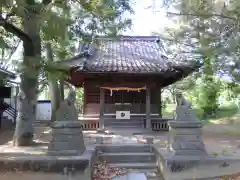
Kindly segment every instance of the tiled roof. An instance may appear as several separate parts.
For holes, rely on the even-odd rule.
[[[171,62],[165,55],[164,49],[161,42],[157,36],[124,36],[115,39],[111,38],[97,38],[97,46],[91,46],[88,50],[84,45],[85,52],[81,52],[78,56],[75,57],[70,60],[63,61],[64,63],[69,65],[73,67],[78,67],[78,71],[97,72],[108,72],[131,73],[157,73],[164,72],[168,70],[174,70],[174,67],[180,67],[184,66],[175,62]]]

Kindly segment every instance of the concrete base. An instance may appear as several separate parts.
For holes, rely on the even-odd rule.
[[[99,128],[98,130],[97,128],[97,133],[104,134],[106,133],[104,132],[108,129],[104,128]]]
[[[186,156],[178,155],[173,155],[173,153],[169,153],[164,149],[161,150],[154,147],[153,150],[156,156],[157,162],[158,167],[163,176],[165,180],[190,180],[194,177],[196,179],[213,179],[221,176],[228,175],[240,172],[239,170],[240,158],[232,157],[219,157],[207,155],[205,156],[198,156],[190,155]],[[236,169],[235,166],[239,166]]]
[[[80,155],[86,150],[85,148],[83,135],[82,130],[82,125],[80,121],[62,121],[58,122],[54,122],[52,125],[52,139],[50,143],[49,142],[48,151],[49,155],[62,155],[62,153],[66,156],[67,156],[69,152],[69,155]]]
[[[125,175],[113,177],[112,180],[147,180],[147,176],[143,173],[139,172],[141,173],[137,172],[131,172],[129,173],[128,173]]]
[[[8,156],[2,157],[0,157],[0,165],[1,163],[0,170],[2,172],[16,171],[41,172],[54,172],[63,173],[64,169],[68,171],[77,171],[79,172],[84,171],[88,168],[90,168],[89,165],[89,161],[90,163],[92,157],[93,151],[87,151],[80,156],[61,156],[39,155],[17,155],[14,157],[9,158]]]
[[[170,128],[170,149],[176,157],[177,156],[181,155],[190,156],[194,155],[197,156],[206,156],[207,154],[203,140],[202,131],[201,126],[202,128],[202,123],[198,121],[181,121],[175,120],[177,121],[173,121],[169,122]]]

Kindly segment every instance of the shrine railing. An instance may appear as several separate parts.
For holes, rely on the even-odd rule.
[[[152,119],[151,122],[152,130],[155,131],[167,131],[169,130],[168,121],[173,119],[171,118],[162,118],[160,119]],[[96,118],[91,117],[91,118],[87,119],[89,118],[85,118],[81,120],[79,121],[81,121],[83,126],[83,130],[87,131],[88,130],[97,130],[99,127],[99,120]]]
[[[172,118],[163,118],[159,119],[152,119],[151,122],[152,130],[155,131],[167,131],[169,130],[168,121],[172,120]]]
[[[97,130],[99,127],[99,121],[97,120],[81,120],[83,126],[83,130]]]

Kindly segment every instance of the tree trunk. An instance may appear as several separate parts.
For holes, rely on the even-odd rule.
[[[0,106],[1,104],[0,113],[0,131],[2,128],[2,119],[4,110],[3,107],[4,99],[2,98],[0,98]]]
[[[56,79],[51,76],[51,73],[48,78],[49,84],[49,88],[51,100],[51,110],[52,108],[51,120],[52,122],[56,120],[56,112],[60,105],[60,96],[59,87]],[[51,45],[52,44],[48,43],[46,45],[47,51],[47,55],[48,61],[53,61],[53,55]]]
[[[61,78],[59,86],[60,92],[60,101],[63,101],[65,97],[64,96],[64,80],[62,79]]]
[[[38,77],[39,73],[38,66],[40,61],[41,55],[41,44],[39,22],[39,18],[37,14],[29,10],[23,17],[23,28],[26,34],[30,37],[32,41],[23,41],[23,47],[24,51],[23,56],[23,67],[21,76],[20,91],[24,97],[20,98],[20,106],[18,112],[18,116],[16,120],[16,126],[14,135],[13,142],[15,146],[30,146],[33,142],[33,138],[34,132],[33,123],[35,122],[36,118],[37,93],[38,83]]]

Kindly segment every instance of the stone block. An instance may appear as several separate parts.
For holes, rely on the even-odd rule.
[[[202,135],[202,129],[200,128],[179,128],[175,129],[171,129],[171,135]]]
[[[55,141],[69,141],[73,140],[77,142],[82,139],[83,139],[83,134],[76,134],[72,135],[66,134],[67,135],[62,134],[58,134],[60,135],[55,136],[54,135],[52,139]]]
[[[61,141],[66,142],[70,141],[73,137],[73,135],[65,135],[59,134],[61,135],[55,136],[52,138],[52,141]]]
[[[177,121],[169,121],[169,124],[168,122],[170,129],[184,128],[193,129],[198,128],[202,128],[203,124],[201,122],[195,121],[196,122],[192,121],[194,122],[190,121],[189,122],[185,121],[179,121],[175,120]]]
[[[193,110],[186,106],[180,106],[176,108],[176,110],[177,118],[176,116],[177,121],[197,121],[196,115],[195,114]]]
[[[72,151],[74,150],[80,152],[84,152],[85,150],[85,146],[80,143],[68,142],[52,142],[49,146],[48,150],[51,151],[68,151],[68,150]]]
[[[147,137],[147,144],[153,144],[153,137]]]
[[[145,173],[137,172],[131,172],[129,173],[125,174],[127,175],[116,176],[111,179],[113,180],[147,180],[147,175],[146,177]]]
[[[180,150],[184,149],[189,150],[205,150],[205,147],[203,143],[201,142],[186,142],[188,143],[178,142],[179,143],[174,142],[173,144],[172,142],[172,148],[175,150]]]
[[[201,156],[205,155],[203,156],[207,155],[207,152],[202,150],[175,150],[174,153],[174,155],[178,155],[191,156],[195,155],[200,156]]]
[[[103,144],[104,139],[102,138],[104,137],[96,137],[96,144]]]
[[[61,151],[57,150],[50,150],[52,151],[49,150],[47,154],[51,156],[73,156],[80,155],[83,153],[81,151],[71,150],[59,150]]]
[[[173,141],[176,142],[189,142],[202,141],[202,137],[199,135],[176,135],[173,137]]]
[[[71,135],[78,134],[82,134],[82,130],[81,129],[73,128],[64,128],[62,129],[53,129],[52,134],[53,136],[57,136],[62,134],[65,135]]]
[[[72,128],[70,129],[74,128],[81,129],[82,127],[82,126],[81,122],[77,120],[72,120],[74,121],[56,121],[51,124],[52,128],[56,129],[61,128],[59,129],[66,128]]]
[[[105,134],[106,129],[102,128],[98,128],[100,129],[97,129],[97,133],[104,134]]]
[[[68,151],[75,151],[79,154],[83,153],[85,150],[84,139],[81,128],[61,128],[63,129],[58,128],[57,129],[53,129],[52,138],[51,142],[49,144],[48,151],[51,151],[51,154],[58,151],[60,152],[63,151],[67,152]],[[71,155],[71,154],[72,153],[68,154]]]

